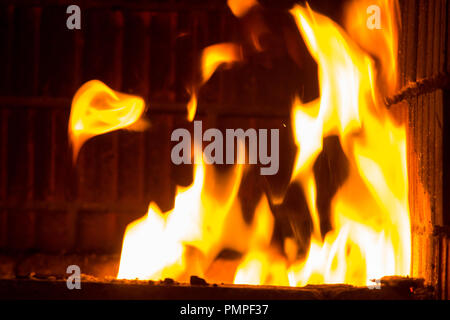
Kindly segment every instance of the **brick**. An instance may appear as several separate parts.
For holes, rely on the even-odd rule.
[[[175,51],[173,50],[175,45],[176,19],[177,13],[167,13],[163,12],[153,16],[150,22],[150,45],[151,49],[150,56],[150,102],[174,102],[175,96],[174,88],[176,76],[175,71]]]
[[[78,234],[77,241],[75,245],[75,250],[82,252],[99,252],[103,253],[112,251],[115,246],[115,242],[118,241],[116,230],[117,215],[114,213],[106,213],[91,211],[80,211],[78,218]]]
[[[7,211],[5,210],[0,210],[0,249],[5,249],[7,245],[7,232],[8,228],[7,223],[8,222],[7,217]]]
[[[176,175],[172,175],[172,164],[170,156],[171,148],[171,143],[170,139],[173,127],[173,118],[169,115],[155,115],[150,117],[152,124],[150,130],[146,133],[145,160],[145,191],[144,202],[148,204],[151,201],[155,201],[163,211],[169,210],[173,205],[173,198],[175,194],[175,179]]]
[[[32,191],[33,189],[31,172],[33,167],[32,163],[33,153],[29,143],[32,136],[32,127],[30,124],[30,120],[32,117],[29,110],[24,109],[11,111],[8,121],[8,130],[7,134],[8,138],[7,161],[8,168],[7,173],[7,197],[11,200],[23,201],[31,198]]]
[[[113,132],[103,135],[97,136],[86,142],[84,146],[82,147],[77,165],[77,195],[79,200],[84,203],[114,203],[117,199],[117,167],[118,155],[117,144],[118,132]]]
[[[38,211],[36,222],[37,227],[36,234],[37,248],[43,252],[58,252],[58,253],[70,251],[73,247],[75,242],[75,214],[64,211],[58,211],[44,210],[39,212]]]
[[[145,153],[146,155],[145,144],[145,132],[133,132],[123,131],[119,133],[118,172],[118,184],[117,189],[118,195],[118,199],[122,206],[135,207],[144,203],[144,195],[145,173],[144,169],[146,164]]]
[[[38,7],[19,7],[14,12],[14,21],[13,62],[13,72],[14,76],[11,80],[14,94],[20,96],[37,95],[37,83],[39,67],[38,59],[39,55],[40,27],[41,15],[42,9]]]
[[[11,278],[15,277],[15,270],[16,262],[14,258],[8,256],[2,255],[0,255],[0,278]]]
[[[14,8],[11,4],[10,6],[0,6],[0,21],[2,21],[2,26],[0,29],[0,37],[3,49],[0,53],[0,74],[2,75],[0,78],[0,93],[3,95],[11,95],[11,81],[12,67],[13,53],[12,49],[13,43],[13,33],[14,25],[13,21],[14,15]]]
[[[28,250],[34,248],[35,244],[35,213],[32,211],[8,211],[8,239],[7,243],[8,249],[12,250],[23,251]]]
[[[34,148],[34,165],[35,167],[33,180],[34,182],[34,199],[43,201],[48,200],[51,194],[51,189],[53,174],[53,169],[54,165],[53,160],[54,145],[52,143],[52,117],[51,110],[48,109],[42,110],[36,114],[34,121],[35,130],[34,131],[34,135],[32,139]]]
[[[72,153],[68,143],[67,126],[69,119],[69,110],[65,109],[60,110],[54,110],[52,114],[53,119],[54,133],[52,137],[53,141],[53,148],[54,156],[53,160],[54,164],[54,169],[53,173],[54,177],[51,187],[51,196],[53,200],[60,202],[67,201],[74,202],[76,195],[77,180],[78,178],[76,174],[76,166],[72,164]]]
[[[124,33],[125,31],[123,53],[124,57],[123,62],[123,88],[124,92],[141,96],[148,101],[150,69],[150,56],[151,52],[149,27],[151,19],[151,12],[124,12],[125,26]]]
[[[79,39],[83,31],[83,26],[81,30],[70,30],[65,27],[67,17],[66,10],[67,6],[44,6],[42,11],[41,28],[41,34],[46,36],[41,37],[39,63],[40,70],[46,70],[39,73],[39,94],[47,96],[60,96],[67,97],[72,96],[77,88],[81,85],[80,80],[80,74],[81,70],[79,62],[83,46]]]

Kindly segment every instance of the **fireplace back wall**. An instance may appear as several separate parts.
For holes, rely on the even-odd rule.
[[[185,119],[185,108],[189,97],[185,87],[195,78],[200,50],[209,45],[226,41],[245,41],[241,26],[223,1],[81,1],[82,30],[67,30],[66,25],[68,1],[19,1],[5,0],[0,6],[0,79],[0,277],[26,276],[32,272],[43,275],[64,274],[67,265],[76,262],[84,272],[100,276],[115,276],[124,230],[127,224],[145,213],[149,202],[154,201],[165,211],[173,205],[176,185],[189,185],[192,180],[192,166],[174,166],[170,160],[170,134],[175,127],[192,127]],[[448,155],[445,147],[448,143],[448,73],[450,69],[448,19],[450,12],[448,1],[405,0],[401,2],[402,29],[399,41],[399,68],[402,90],[388,101],[392,112],[408,126],[408,162],[413,239],[412,275],[422,277],[437,287],[439,298],[449,298],[448,273],[450,268],[449,227],[447,172]],[[279,128],[281,137],[280,173],[268,181],[272,189],[279,190],[289,181],[295,150],[290,127],[290,102],[286,90],[293,92],[298,89],[304,100],[311,99],[316,90],[314,67],[298,67],[285,50],[267,58],[256,57],[244,66],[218,72],[201,91],[198,117],[210,126]],[[82,147],[77,164],[73,166],[67,134],[71,98],[82,83],[92,79],[102,80],[114,89],[144,97],[152,124],[149,130],[141,133],[121,131],[97,137]],[[251,199],[261,191],[257,180],[250,177],[239,194],[242,199]],[[276,27],[285,17],[279,13],[279,7],[289,7],[290,2],[267,2],[273,12],[273,23]],[[311,4],[329,15],[341,4],[334,0]],[[264,63],[268,59],[277,66],[268,68]]]

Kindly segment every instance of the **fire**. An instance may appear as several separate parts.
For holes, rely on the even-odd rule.
[[[239,45],[232,43],[222,43],[209,46],[203,49],[201,57],[201,69],[202,71],[200,83],[199,85],[190,90],[191,97],[187,105],[188,115],[187,117],[190,122],[194,119],[197,107],[197,94],[198,88],[208,81],[213,74],[220,65],[224,64],[228,65],[234,62],[242,61],[242,49]]]
[[[293,175],[294,179],[299,181],[305,191],[314,227],[314,232],[306,260],[297,262],[290,267],[289,278],[291,285],[304,285],[308,283],[348,283],[358,285],[370,284],[368,280],[379,278],[385,275],[408,275],[410,271],[411,250],[410,245],[410,226],[407,195],[408,187],[406,164],[406,138],[404,128],[396,126],[384,107],[376,83],[377,70],[371,57],[351,40],[340,27],[326,17],[314,12],[310,8],[296,7],[291,12],[308,47],[319,67],[320,99],[305,105],[296,99],[293,110],[293,122],[294,132],[299,151]],[[332,201],[333,231],[325,235],[323,242],[320,238],[317,209],[315,203],[316,188],[312,166],[322,147],[323,137],[337,135],[349,163],[349,176]],[[382,39],[397,42],[396,33],[389,28]],[[364,25],[359,25],[359,40],[369,36]],[[387,85],[396,86],[395,80],[390,79]],[[384,62],[386,68],[396,64],[395,60],[390,64]]]
[[[232,12],[236,17],[241,17],[245,15],[250,9],[258,4],[258,0],[228,0],[227,2],[228,6]]]
[[[124,237],[118,279],[148,279],[157,280],[168,277],[185,282],[191,274],[206,278],[214,263],[231,274],[233,282],[239,284],[260,284],[302,286],[307,284],[344,283],[362,286],[370,284],[370,280],[389,275],[410,275],[411,241],[408,199],[408,181],[406,165],[406,143],[405,128],[395,123],[383,104],[383,97],[397,87],[397,5],[396,1],[380,0],[375,2],[381,10],[385,29],[371,30],[366,27],[366,8],[375,1],[354,1],[348,8],[348,19],[344,29],[328,18],[304,6],[296,5],[291,11],[301,35],[318,66],[320,98],[306,104],[298,98],[293,101],[292,114],[293,135],[299,151],[292,172],[291,183],[302,187],[307,203],[313,227],[308,251],[305,257],[298,257],[296,239],[287,237],[281,247],[272,243],[275,220],[267,195],[262,196],[255,210],[252,222],[248,225],[243,218],[238,193],[246,167],[237,164],[228,174],[220,174],[204,163],[196,164],[192,186],[177,190],[174,209],[163,213],[154,203],[150,203],[147,214],[127,227]],[[144,108],[143,99],[113,91],[98,80],[85,84],[77,93],[73,102],[69,128],[69,134],[76,153],[87,138],[115,130],[136,125],[141,119]],[[316,201],[317,189],[313,167],[323,147],[323,139],[330,136],[337,136],[349,165],[348,176],[332,199],[331,209],[332,230],[323,235],[320,225],[320,217]],[[188,107],[188,118],[191,122],[195,115],[198,88],[207,81],[220,65],[243,60],[241,46],[231,43],[223,43],[204,48],[201,61],[202,73],[200,84],[194,87]],[[229,5],[235,15],[241,18],[257,1],[228,1]],[[216,258],[226,248],[242,253],[233,268]]]
[[[379,61],[379,74],[378,89],[385,95],[392,95],[395,91],[398,79],[397,61],[398,41],[398,32],[400,25],[400,18],[398,2],[390,0],[377,0],[373,1],[351,1],[345,11],[347,15],[345,18],[345,28],[350,37],[364,50]],[[380,29],[374,29],[364,32],[360,32],[363,28],[367,30],[368,18],[366,9],[370,7],[375,8],[380,8]]]
[[[101,81],[97,80],[93,80],[84,84],[77,92],[73,98],[69,123],[69,137],[73,147],[73,158],[76,159],[80,148],[89,138],[116,130],[125,128],[137,130],[142,130],[146,128],[146,123],[141,117],[145,109],[145,104],[143,99],[139,97],[118,92],[111,89]]]
[[[127,228],[125,233],[119,270],[117,278],[159,279],[168,277],[186,280],[190,273],[203,276],[210,264],[225,246],[233,247],[233,232],[224,233],[224,228],[235,228],[243,233],[246,226],[242,219],[236,198],[244,168],[240,165],[234,167],[233,171],[224,177],[220,177],[213,171],[211,166],[205,166],[202,160],[195,168],[193,184],[186,188],[178,188],[174,207],[170,212],[162,213],[156,205],[151,203],[146,216],[130,224]],[[221,178],[222,184],[214,183]],[[200,148],[194,144],[194,148]],[[242,144],[237,147],[242,148]]]

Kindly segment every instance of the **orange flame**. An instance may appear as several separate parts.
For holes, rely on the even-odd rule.
[[[301,35],[318,66],[320,97],[306,105],[296,98],[292,110],[293,133],[298,149],[290,183],[299,183],[303,189],[313,225],[311,239],[306,257],[298,258],[295,238],[284,238],[284,252],[272,244],[274,218],[266,196],[261,197],[250,226],[244,222],[237,194],[243,174],[243,167],[238,164],[228,176],[219,175],[203,163],[196,166],[193,185],[177,192],[174,208],[164,214],[151,202],[146,216],[130,224],[125,232],[118,278],[156,280],[168,277],[184,282],[190,274],[204,277],[222,249],[230,249],[243,253],[232,272],[235,283],[302,286],[307,284],[340,283],[367,285],[374,279],[387,275],[410,275],[411,241],[408,199],[408,180],[406,166],[406,139],[404,127],[395,124],[382,102],[382,96],[396,88],[397,15],[392,1],[376,1],[380,8],[387,28],[380,30],[366,29],[366,20],[362,16],[352,17],[353,26],[347,23],[348,33],[330,19],[303,6],[295,6],[291,11]],[[337,136],[349,164],[349,173],[347,179],[334,196],[331,205],[332,230],[323,236],[320,227],[320,218],[316,202],[317,190],[313,167],[323,147],[323,139],[329,136]],[[237,45],[230,43],[207,47],[202,54],[202,84],[206,82],[220,64],[242,60],[241,48]],[[125,122],[111,119],[102,130],[84,119],[79,135],[88,127],[87,134],[100,132],[136,121],[140,114],[136,113]],[[195,114],[197,95],[194,89],[188,108],[188,117],[191,121]],[[356,1],[348,8],[367,8],[373,1]],[[238,7],[235,14],[240,17],[246,11]],[[372,32],[376,32],[377,41],[369,42]],[[230,8],[238,2],[229,0]]]
[[[203,276],[214,259],[223,248],[235,248],[239,250],[243,249],[243,244],[236,240],[236,236],[245,234],[246,227],[238,203],[235,201],[243,172],[243,166],[236,166],[231,174],[221,179],[213,172],[211,166],[206,166],[202,163],[196,166],[193,185],[178,190],[174,207],[171,211],[163,213],[151,202],[146,216],[130,224],[127,228],[124,238],[118,278],[133,279],[159,279],[167,277],[184,280],[191,274]]]
[[[68,130],[69,136],[73,149],[73,159],[76,160],[79,151],[82,145],[90,138],[116,130],[126,128],[134,130],[142,130],[146,128],[146,122],[142,119],[138,122],[145,109],[145,104],[143,99],[139,97],[118,92],[111,89],[101,81],[97,80],[92,80],[80,87],[73,98]]]
[[[385,95],[393,95],[397,85],[398,77],[397,62],[398,40],[398,32],[400,25],[400,15],[398,2],[390,0],[358,1],[355,0],[349,3],[345,11],[347,15],[345,18],[345,27],[352,40],[356,42],[365,52],[376,58],[380,65],[378,69],[380,72],[379,90]],[[371,21],[368,17],[368,13],[372,14],[374,18],[380,18],[379,28],[373,28],[369,25]],[[361,28],[366,28],[371,27],[370,31],[365,32],[361,32]],[[376,16],[376,12],[369,9],[378,10],[379,7],[380,17]]]
[[[228,6],[232,12],[235,16],[240,18],[244,16],[251,8],[259,4],[257,0],[228,0],[227,2]]]
[[[292,13],[311,53],[319,65],[320,98],[305,106],[298,100],[294,103],[293,118],[294,134],[300,150],[292,176],[301,183],[305,191],[314,226],[314,235],[318,233],[318,218],[315,203],[316,186],[311,166],[322,149],[322,138],[332,135],[338,135],[344,152],[350,163],[350,175],[333,199],[332,203],[333,231],[327,234],[323,241],[313,235],[307,259],[291,266],[289,274],[290,285],[303,285],[309,283],[330,283],[343,282],[358,285],[370,284],[369,279],[379,278],[385,275],[408,275],[410,271],[411,248],[410,239],[410,226],[407,195],[408,185],[406,166],[406,140],[404,128],[396,126],[383,106],[382,100],[375,84],[376,71],[373,60],[347,37],[343,30],[329,19],[307,8],[295,7]],[[368,29],[359,25],[360,38],[363,38]],[[391,33],[390,42],[397,42],[396,37]],[[390,81],[389,86],[396,86],[395,81]],[[391,64],[385,63],[390,69]]]
[[[203,49],[201,59],[201,67],[202,75],[200,83],[200,86],[207,82],[219,66],[223,64],[230,64],[234,62],[240,61],[243,59],[242,54],[242,49],[239,45],[232,43],[222,43],[209,46]],[[188,121],[193,121],[196,113],[197,105],[197,88],[191,90],[191,97],[189,101],[187,106],[188,114]]]

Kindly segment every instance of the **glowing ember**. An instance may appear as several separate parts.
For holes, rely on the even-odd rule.
[[[190,187],[178,190],[174,208],[169,212],[163,213],[151,203],[146,216],[129,225],[125,234],[118,278],[159,279],[169,277],[176,279],[186,280],[192,274],[203,276],[207,268],[224,247],[242,250],[244,245],[235,238],[246,233],[247,227],[242,219],[238,205],[235,201],[241,178],[243,166],[236,166],[234,170],[228,177],[224,177],[220,186],[214,183],[218,179],[212,171],[207,174],[207,167],[202,164],[196,167],[194,182]],[[213,186],[212,190],[207,186]]]

